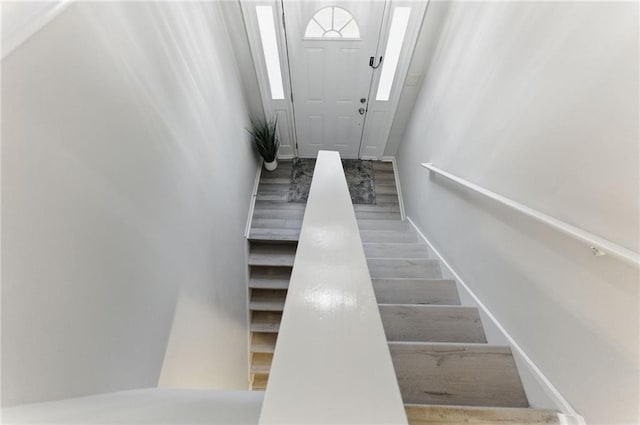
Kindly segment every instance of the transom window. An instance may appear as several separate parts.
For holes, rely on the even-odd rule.
[[[335,6],[329,6],[318,10],[310,20],[306,28],[304,38],[335,38],[358,39],[360,38],[359,28],[354,18],[350,12],[343,8]]]

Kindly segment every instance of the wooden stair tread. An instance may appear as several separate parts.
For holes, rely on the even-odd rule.
[[[395,195],[397,200],[397,190],[395,184],[376,184],[375,187],[376,201],[380,195]]]
[[[268,381],[268,374],[253,374],[252,378],[251,387],[252,390],[262,391],[266,390],[266,388]]]
[[[291,269],[286,267],[254,266],[252,266],[250,271],[249,284],[249,288],[256,289],[287,289],[290,281]]]
[[[399,211],[388,212],[382,211],[360,211],[356,209],[355,212],[356,218],[359,220],[363,219],[370,220],[396,220],[401,221],[401,216]]]
[[[270,179],[268,180],[263,180],[259,183],[257,192],[258,194],[262,193],[265,194],[270,193],[274,193],[278,194],[283,193],[288,194],[290,185],[290,183],[279,179],[276,182],[276,179]]]
[[[296,245],[290,244],[276,244],[263,243],[259,244],[252,244],[249,254],[249,266],[286,266],[290,267],[293,266],[295,255]]]
[[[513,358],[509,347],[483,344],[440,343],[421,342],[390,342],[389,346],[404,403],[508,407],[529,407],[528,402]]]
[[[299,241],[300,229],[284,228],[252,228],[249,234],[249,239],[253,241]]]
[[[502,425],[558,425],[562,423],[560,414],[550,410],[526,408],[484,407],[456,406],[405,404],[405,409],[410,425],[462,424],[477,425],[497,424]]]
[[[378,189],[376,189],[376,205],[380,207],[385,206],[399,206],[399,202],[397,193],[381,194],[377,193]]]
[[[286,291],[270,289],[252,289],[252,292],[250,300],[250,309],[254,311],[283,311],[286,297]]]
[[[455,281],[442,279],[372,279],[373,286],[378,304],[416,304],[439,305],[459,305],[460,301]]]
[[[404,231],[409,229],[411,227],[407,221],[395,220],[384,220],[362,219],[358,219],[357,222],[360,230],[387,230]]]
[[[286,184],[288,188],[290,184],[290,173],[289,171],[289,175],[278,175],[274,176],[268,175],[263,175],[260,180],[260,185],[265,184]]]
[[[370,259],[375,258],[397,258],[412,259],[421,258],[425,259],[429,257],[429,252],[426,244],[414,242],[415,243],[394,243],[384,242],[380,243],[364,242],[363,246],[366,258]]]
[[[276,333],[278,332],[282,316],[282,312],[253,311],[251,316],[250,329],[251,332],[265,332]]]
[[[434,278],[438,279],[442,277],[439,260],[431,259],[368,259],[367,261],[372,279],[395,278],[400,278],[423,279]]]
[[[252,227],[255,228],[286,229],[300,229],[302,224],[302,219],[274,218],[254,218],[252,222]]]
[[[395,184],[395,178],[393,170],[378,170],[374,171],[374,180],[376,185],[385,184],[391,184],[391,183]]]
[[[271,366],[273,355],[272,353],[253,353],[252,356],[250,372],[254,374],[268,374]]]
[[[256,200],[255,204],[254,209],[265,209],[288,210],[295,210],[304,211],[306,207],[305,203],[284,202],[280,201],[264,201]]]
[[[254,208],[253,220],[262,219],[272,219],[277,216],[279,219],[296,220],[302,221],[304,216],[304,210],[287,210],[264,208]],[[252,229],[254,227],[252,223]]]
[[[399,214],[400,210],[399,205],[387,205],[365,204],[354,204],[353,207],[356,212],[398,212]]]
[[[288,195],[287,194],[267,193],[262,193],[258,192],[256,195],[256,199],[258,200],[271,201],[280,201],[285,202],[287,201]]]
[[[380,304],[379,307],[385,333],[388,341],[450,342],[487,343],[477,307],[460,306]]]
[[[251,344],[250,351],[253,353],[273,353],[275,349],[275,346],[277,338],[277,334],[273,333],[263,333],[253,332],[251,338]]]
[[[419,243],[418,234],[411,230],[403,230],[399,231],[389,230],[361,230],[360,233],[361,239],[363,243],[382,243],[386,242],[407,243]]]

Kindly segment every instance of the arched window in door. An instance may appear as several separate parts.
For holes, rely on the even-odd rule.
[[[310,20],[306,28],[304,38],[333,38],[356,39],[360,38],[359,28],[354,18],[350,12],[343,8],[336,6],[328,6],[317,11]]]

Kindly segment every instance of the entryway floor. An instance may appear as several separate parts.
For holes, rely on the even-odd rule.
[[[250,233],[250,239],[259,240],[270,240],[275,239],[297,241],[304,216],[305,203],[288,202],[292,170],[292,161],[280,161],[277,170],[270,172],[263,170],[260,179]],[[400,208],[394,174],[393,167],[390,162],[372,161],[374,177],[375,194],[376,204],[353,204],[358,222],[370,220],[401,220]]]

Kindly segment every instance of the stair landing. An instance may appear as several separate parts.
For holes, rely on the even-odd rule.
[[[305,203],[291,203],[287,201],[288,197],[292,165],[292,161],[281,161],[275,171],[271,172],[262,170],[258,188],[249,239],[256,241],[285,241],[294,242],[298,240],[305,207]],[[371,236],[375,239],[386,238],[392,243],[395,236],[393,230],[406,230],[406,223],[401,222],[400,208],[392,163],[387,162],[381,162],[373,161],[374,185],[376,193],[376,205],[355,204],[354,207],[361,231],[390,232]],[[380,227],[375,223],[379,220],[387,220],[391,223]],[[364,240],[366,236],[362,235]]]

